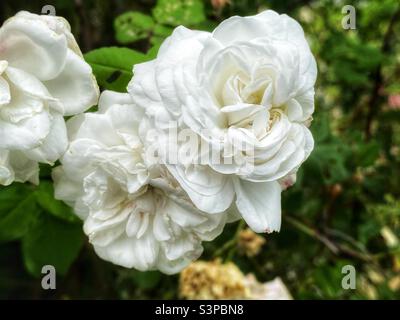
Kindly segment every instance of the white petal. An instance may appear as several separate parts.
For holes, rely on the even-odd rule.
[[[67,42],[64,36],[56,33],[49,28],[44,22],[39,19],[27,19],[18,15],[11,18],[4,23],[0,30],[0,41],[2,50],[0,52],[0,59],[8,61],[11,66],[21,69],[34,75],[41,80],[48,80],[54,78],[61,72],[64,67],[67,53]]]
[[[23,120],[15,124],[5,121],[0,118],[0,149],[28,150],[40,146],[50,132],[51,124],[51,120],[50,116],[47,112],[43,111],[25,120]]]
[[[191,166],[185,170],[185,169],[180,166],[167,165],[168,169],[186,192],[197,208],[205,212],[212,213],[217,213],[222,212],[229,208],[233,200],[234,192],[230,177],[222,175],[205,166],[195,165],[195,169]]]
[[[236,194],[236,205],[242,216],[252,230],[256,232],[271,232],[280,230],[281,220],[281,188],[278,182],[250,182],[239,179],[235,179],[234,182]]]
[[[51,128],[49,133],[43,142],[40,146],[34,149],[25,151],[25,153],[30,159],[38,161],[44,163],[53,164],[63,155],[66,150],[68,145],[67,134],[64,118],[59,114],[53,114],[52,117]]]
[[[3,105],[8,104],[10,101],[11,100],[10,89],[8,82],[1,76],[0,77],[0,106]]]
[[[92,106],[96,105],[99,97],[99,90],[91,68],[83,59],[71,50],[68,50],[65,67],[59,75],[55,78],[45,82],[45,84],[52,96],[60,100],[64,106],[65,114],[63,114],[68,116],[84,112]]]
[[[19,151],[10,151],[9,158],[9,163],[11,168],[14,173],[14,180],[17,182],[26,182],[28,181],[34,184],[39,184],[39,167],[37,162],[29,159],[23,152]]]
[[[123,235],[105,247],[98,246],[94,246],[96,253],[103,259],[126,268],[135,268],[141,271],[146,271],[154,269],[154,267],[159,251],[159,245],[148,231],[144,236],[139,239],[135,237],[131,238]]]

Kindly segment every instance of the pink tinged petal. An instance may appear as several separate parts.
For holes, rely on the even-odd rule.
[[[68,116],[84,112],[92,106],[97,104],[99,96],[99,90],[91,68],[83,59],[71,50],[68,50],[65,67],[59,75],[55,78],[45,82],[45,84],[52,96],[60,100],[63,105],[65,111],[64,115]]]
[[[252,230],[256,232],[271,232],[280,230],[281,220],[281,188],[278,182],[250,182],[239,179],[235,179],[234,182],[236,194],[236,206],[244,219]]]
[[[50,29],[44,22],[39,19],[27,19],[18,15],[11,18],[4,23],[0,30],[0,41],[1,45],[0,54],[0,59],[9,61],[10,66],[19,68],[34,75],[41,80],[49,80],[57,76],[64,68],[67,52],[67,42],[64,35],[60,35]]]

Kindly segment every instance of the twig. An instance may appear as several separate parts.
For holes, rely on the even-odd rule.
[[[339,248],[329,239],[317,231],[306,225],[298,220],[288,216],[284,216],[284,220],[285,220],[295,227],[309,236],[323,243],[329,250],[335,254],[339,254]]]

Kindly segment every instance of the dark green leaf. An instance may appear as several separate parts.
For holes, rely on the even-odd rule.
[[[126,88],[133,75],[132,71],[135,64],[148,60],[148,57],[144,54],[127,48],[111,47],[107,47],[98,49],[88,52],[85,56],[86,61],[92,66],[93,71],[100,86],[101,86],[105,89],[113,90],[121,92],[126,92]]]
[[[40,184],[38,189],[35,194],[38,205],[47,212],[53,215],[58,218],[65,220],[65,221],[79,223],[80,219],[74,214],[72,209],[61,201],[54,199],[54,188],[52,183],[43,180]]]
[[[43,265],[51,265],[55,267],[58,275],[65,275],[70,266],[77,256],[83,243],[84,238],[81,225],[68,223],[59,219],[55,218],[50,215],[42,214],[37,222],[22,239],[22,250],[25,267],[33,276],[40,276]]]
[[[25,234],[38,217],[39,210],[36,204],[34,192],[29,188],[19,184],[14,184],[11,186],[0,189],[0,242],[12,241],[21,237]]]

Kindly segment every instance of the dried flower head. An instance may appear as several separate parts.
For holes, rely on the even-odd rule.
[[[249,257],[253,257],[259,254],[262,248],[266,241],[265,238],[253,232],[251,229],[247,228],[248,229],[242,230],[239,234],[238,241],[238,245],[239,251],[240,253]]]
[[[198,261],[191,264],[180,273],[180,297],[188,299],[240,299],[249,298],[249,291],[246,286],[245,281],[245,277],[243,274],[235,264],[231,263],[222,264],[220,260],[217,260],[209,262],[203,261]]]

